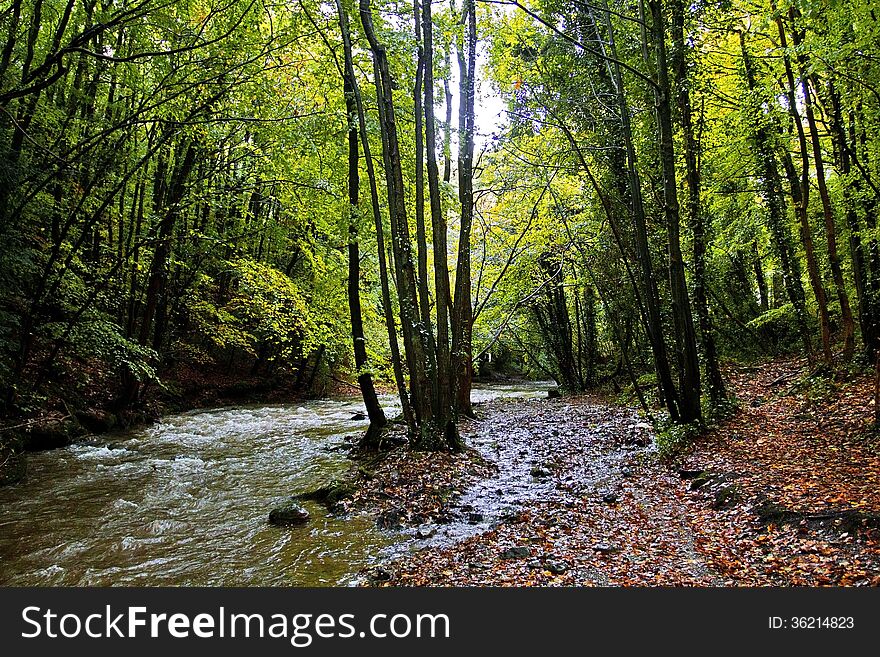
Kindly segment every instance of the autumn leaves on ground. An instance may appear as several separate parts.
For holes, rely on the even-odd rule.
[[[814,375],[804,359],[788,359],[728,371],[730,390],[739,403],[736,411],[672,458],[661,459],[634,411],[591,397],[488,404],[463,431],[471,444],[482,435],[482,448],[459,456],[407,452],[401,449],[359,471],[362,487],[353,504],[376,511],[382,521],[416,530],[418,536],[430,536],[456,516],[483,519],[473,505],[457,503],[461,492],[491,478],[504,464],[491,457],[500,442],[535,480],[546,484],[540,497],[514,499],[519,490],[481,490],[487,509],[505,503],[515,508],[459,542],[429,544],[407,556],[364,573],[372,585],[506,585],[647,586],[880,585],[880,442],[872,429],[872,380],[866,375],[838,376],[835,380]]]

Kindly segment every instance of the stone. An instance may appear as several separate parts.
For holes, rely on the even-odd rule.
[[[517,546],[504,550],[501,554],[501,559],[519,559],[531,557],[531,552],[530,548],[523,546]]]
[[[602,500],[604,503],[611,504],[618,503],[619,497],[616,493],[612,492],[607,492],[602,495]]]
[[[557,575],[565,573],[568,569],[568,564],[563,561],[548,560],[545,565],[545,570],[549,571],[552,574]]]
[[[621,475],[625,478],[629,478],[633,476],[633,471],[630,467],[624,466],[621,470]]]
[[[323,504],[329,509],[333,509],[344,500],[349,499],[353,496],[357,489],[353,482],[346,480],[334,480],[312,490],[295,495],[292,499],[300,501],[315,501]]]
[[[712,507],[716,510],[728,509],[734,506],[741,501],[742,497],[739,487],[736,484],[731,483],[720,486],[715,492]]]
[[[416,536],[420,539],[424,540],[433,537],[436,533],[436,529],[431,527],[419,527],[416,532]]]
[[[367,573],[367,578],[372,582],[386,582],[390,580],[393,574],[386,568],[380,566],[372,569]]]
[[[551,472],[546,468],[542,466],[536,466],[531,469],[530,473],[532,477],[539,478],[545,478],[551,476]]]
[[[396,530],[402,528],[402,521],[405,515],[404,510],[397,508],[393,509],[390,509],[380,514],[377,519],[377,525],[380,529],[389,530]]]
[[[76,413],[76,417],[80,424],[88,431],[94,434],[98,434],[105,433],[113,429],[117,423],[117,419],[115,415],[101,410],[89,410]]]
[[[608,543],[598,543],[593,546],[593,550],[601,554],[606,555],[619,551],[619,548]]]
[[[471,524],[476,524],[482,522],[484,518],[483,514],[478,512],[472,512],[468,514],[468,522]]]
[[[51,418],[33,425],[24,438],[24,448],[28,451],[38,451],[55,449],[65,447],[71,444],[75,438],[83,435],[84,429],[75,418]]]
[[[360,412],[356,412],[350,419],[353,421],[362,421],[367,419],[367,417],[364,413]]]
[[[273,525],[280,526],[299,525],[307,523],[310,517],[308,510],[296,503],[291,502],[271,510],[269,514],[269,523]]]

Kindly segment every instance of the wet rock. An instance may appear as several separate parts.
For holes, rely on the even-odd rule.
[[[364,413],[360,412],[357,412],[351,416],[350,420],[355,421],[362,421],[367,419],[367,417]]]
[[[550,477],[552,473],[546,468],[542,466],[536,466],[531,469],[530,473],[532,477],[539,478],[545,478]]]
[[[375,583],[388,582],[392,577],[392,573],[386,568],[379,566],[369,570],[366,575],[369,582]]]
[[[417,538],[424,540],[433,537],[436,533],[436,528],[430,527],[421,527],[417,529],[416,534]]]
[[[611,554],[619,551],[618,547],[608,543],[598,543],[593,546],[593,550],[603,555]]]
[[[65,418],[51,418],[33,425],[24,440],[24,448],[28,451],[40,451],[60,448],[70,445],[74,439],[84,434],[85,430],[75,418],[67,417]]]
[[[377,519],[377,525],[380,529],[389,530],[399,530],[402,526],[402,521],[405,516],[405,513],[403,509],[395,508],[382,512]]]
[[[517,547],[512,547],[505,550],[500,555],[502,559],[518,559],[527,558],[532,555],[530,548],[523,546],[515,546]]]
[[[352,497],[356,491],[356,487],[352,482],[343,480],[334,480],[312,490],[295,495],[292,499],[302,501],[315,501],[323,504],[329,509],[334,509],[344,500]]]
[[[729,483],[721,486],[715,491],[712,508],[717,510],[728,509],[734,506],[743,499],[739,486],[735,484]]]
[[[540,560],[535,559],[531,561],[527,564],[527,568],[534,570],[543,569],[544,566]]]
[[[618,494],[612,491],[603,493],[602,497],[602,501],[607,504],[613,504],[619,501],[619,497]]]
[[[700,476],[705,472],[704,470],[686,469],[679,469],[678,473],[681,479],[686,480],[691,480],[695,479]]]
[[[630,467],[624,466],[621,470],[621,475],[625,478],[629,478],[633,476],[633,471]]]
[[[484,518],[483,514],[478,512],[472,512],[468,514],[468,522],[471,524],[475,524],[483,522]]]
[[[300,525],[307,523],[310,517],[308,510],[296,503],[292,502],[271,510],[269,514],[269,523],[273,525],[280,526]]]
[[[76,413],[76,417],[80,424],[88,431],[95,434],[105,433],[113,429],[116,425],[117,419],[114,414],[100,410],[88,410]]]
[[[569,568],[568,564],[564,561],[548,560],[545,565],[545,569],[552,574],[557,575],[565,573]]]

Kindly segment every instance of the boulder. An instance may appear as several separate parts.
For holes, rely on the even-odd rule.
[[[100,434],[105,433],[111,430],[115,427],[117,420],[115,415],[106,411],[91,409],[90,410],[77,412],[76,417],[80,424],[89,432],[95,434]]]
[[[531,557],[531,549],[525,546],[516,546],[504,550],[501,554],[501,559],[519,559]]]
[[[271,510],[269,514],[269,523],[278,526],[301,525],[307,523],[310,517],[308,510],[293,501]]]
[[[312,490],[297,494],[292,499],[302,501],[315,501],[324,504],[327,508],[332,510],[338,506],[343,500],[351,498],[357,490],[356,486],[352,481],[346,480],[333,480]]]
[[[557,575],[565,573],[568,569],[568,564],[564,561],[548,560],[545,565],[545,569],[552,574]]]
[[[47,418],[33,425],[25,437],[24,442],[24,448],[28,451],[38,451],[54,449],[65,447],[71,444],[75,438],[83,435],[84,429],[76,419],[71,417],[61,418]]]

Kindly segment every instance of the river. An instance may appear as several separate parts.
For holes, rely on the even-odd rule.
[[[357,399],[307,401],[296,404],[234,407],[195,411],[167,417],[154,426],[85,441],[67,448],[28,455],[28,476],[22,483],[0,489],[0,585],[127,586],[322,586],[351,584],[362,568],[405,549],[415,541],[410,533],[381,531],[367,514],[330,515],[320,505],[308,504],[313,519],[305,527],[281,528],[267,524],[267,511],[291,495],[313,488],[343,473],[351,463],[339,448],[347,437],[364,431],[365,421],[351,419],[364,408]],[[548,384],[475,386],[474,403],[503,398],[546,398]],[[398,412],[394,396],[381,399],[389,416]]]

